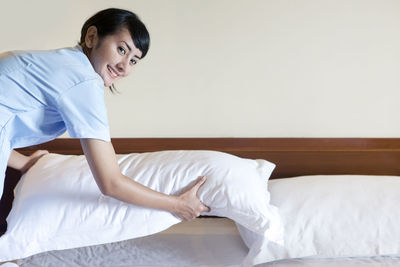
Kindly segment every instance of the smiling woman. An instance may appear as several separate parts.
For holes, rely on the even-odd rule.
[[[198,198],[196,192],[205,181],[204,176],[192,187],[178,196],[172,196],[155,191],[128,178],[122,174],[117,163],[114,149],[111,143],[104,99],[104,86],[112,86],[115,81],[129,75],[136,63],[146,55],[149,47],[149,34],[145,26],[133,12],[112,8],[100,11],[86,21],[82,28],[80,43],[76,47],[37,52],[11,52],[0,58],[0,142],[1,146],[0,163],[0,195],[3,191],[4,175],[7,165],[24,172],[48,151],[39,151],[29,156],[22,155],[12,149],[39,144],[56,138],[67,130],[72,138],[79,138],[84,152],[94,178],[100,190],[104,194],[132,204],[169,211],[183,220],[190,220],[209,210]]]
[[[105,86],[110,86],[119,78],[125,77],[129,75],[134,65],[147,54],[150,41],[149,35],[145,26],[138,18],[135,14],[125,10],[115,9],[107,9],[98,13],[87,21],[82,27],[80,43],[85,53],[88,57],[95,71],[102,77]]]
[[[134,44],[131,36],[128,30],[125,28],[120,29],[117,33],[106,37],[100,42],[97,33],[97,28],[94,26],[90,26],[86,35],[85,45],[89,50],[89,52],[85,51],[94,69],[102,78],[105,86],[110,86],[119,78],[128,76],[131,72],[133,67],[142,57],[142,53]]]

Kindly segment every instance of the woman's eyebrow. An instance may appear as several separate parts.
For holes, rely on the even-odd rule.
[[[123,41],[123,44],[124,42],[130,52],[131,51],[133,50],[131,48],[126,41]],[[141,59],[139,56],[135,55],[133,56],[139,59]]]
[[[123,41],[123,44],[124,42],[127,47],[128,47],[129,51],[133,50],[131,48],[126,41]]]

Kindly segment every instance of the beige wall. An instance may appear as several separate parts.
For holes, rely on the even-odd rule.
[[[0,51],[23,49],[48,49],[76,45],[82,23],[97,10],[113,6],[131,9],[139,15],[148,27],[152,38],[151,48],[148,55],[129,78],[117,84],[120,95],[106,94],[112,137],[400,137],[400,1],[364,0],[245,0],[152,0],[98,1],[67,0],[1,1],[0,17],[1,33]]]

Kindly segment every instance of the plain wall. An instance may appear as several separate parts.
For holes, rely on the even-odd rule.
[[[151,36],[151,47],[145,59],[137,65],[131,76],[117,83],[118,94],[113,95],[106,90],[106,98],[112,137],[400,137],[400,1],[372,0],[290,0],[144,0],[98,1],[67,0],[1,1],[0,16],[1,33],[0,52],[10,50],[49,49],[76,45],[80,37],[80,30],[85,20],[99,10],[110,7],[127,8],[137,13],[149,29]]]

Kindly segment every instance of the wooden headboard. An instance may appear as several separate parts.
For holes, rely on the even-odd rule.
[[[354,174],[377,175],[400,175],[400,138],[115,138],[112,142],[117,153],[122,154],[137,152],[147,152],[165,150],[215,150],[230,153],[242,157],[256,159],[265,159],[276,164],[276,168],[272,175],[271,179],[304,175],[329,174]],[[37,149],[46,149],[53,153],[68,154],[82,154],[79,141],[75,139],[57,139],[48,143],[19,150],[20,152],[28,154]],[[15,170],[7,169],[5,189],[0,204],[0,233],[5,227],[5,219],[11,207],[13,197],[12,191],[21,176]]]

